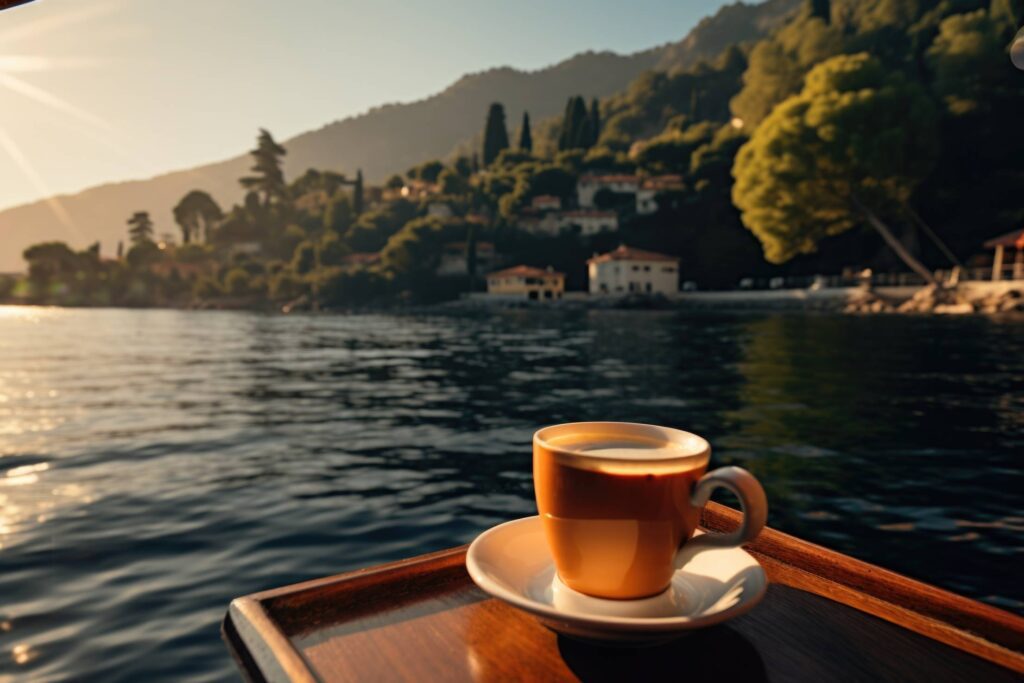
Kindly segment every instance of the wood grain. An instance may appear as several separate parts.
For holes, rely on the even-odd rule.
[[[764,566],[771,582],[765,599],[754,611],[720,626],[656,647],[619,648],[590,644],[555,635],[530,616],[482,593],[465,572],[465,547],[256,594],[235,600],[225,619],[223,634],[242,671],[252,681],[473,680],[645,680],[666,675],[689,680],[790,680],[1019,681],[1024,671],[1024,619],[767,528],[748,548]],[[739,512],[711,503],[704,514],[704,526],[712,530],[727,530],[738,522]]]

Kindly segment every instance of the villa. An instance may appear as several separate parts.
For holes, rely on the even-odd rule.
[[[513,300],[554,300],[562,298],[565,287],[565,275],[550,268],[544,269],[522,265],[495,272],[487,275],[487,295]]]
[[[621,174],[598,175],[594,174],[583,174],[577,181],[577,199],[579,207],[588,209],[596,207],[595,200],[597,193],[603,190],[621,194],[636,194],[640,186],[640,179],[637,175]]]
[[[681,175],[665,175],[644,179],[636,193],[635,197],[636,213],[640,215],[647,215],[655,213],[658,209],[657,195],[670,192],[681,192],[686,190]]]
[[[589,291],[591,295],[622,295],[633,293],[671,295],[679,291],[679,258],[672,256],[633,248],[622,245],[613,251],[602,255],[596,255],[588,261]]]

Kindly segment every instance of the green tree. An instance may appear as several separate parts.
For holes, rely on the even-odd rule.
[[[601,127],[600,106],[596,97],[591,100],[588,118],[588,123],[590,136],[587,142],[587,148],[593,147],[597,142],[600,137]]]
[[[144,243],[153,241],[154,229],[154,224],[147,211],[137,211],[127,221],[129,235],[131,244],[137,246]]]
[[[359,169],[353,186],[352,203],[352,208],[354,216],[358,216],[363,213],[365,205],[364,194],[364,181],[361,169]]]
[[[432,183],[436,182],[439,176],[444,169],[444,164],[438,160],[430,160],[409,169],[406,174],[410,179],[417,179]]]
[[[831,4],[830,0],[806,0],[806,12],[808,16],[820,19],[827,25],[831,22]]]
[[[350,253],[351,249],[334,233],[328,233],[323,238],[317,247],[317,263],[324,266],[333,266],[342,265],[344,261],[344,257]]]
[[[821,240],[867,222],[909,267],[931,283],[931,273],[902,245],[883,220],[897,214],[934,163],[937,149],[936,117],[933,105],[923,89],[898,73],[892,73],[870,55],[862,54],[837,56],[812,69],[801,93],[778,105],[739,152],[734,167],[733,201],[742,213],[743,224],[759,238],[769,261],[781,264],[796,255],[814,252]]]
[[[294,253],[291,266],[294,272],[300,275],[305,275],[314,270],[317,266],[317,246],[314,242],[308,241],[304,241],[297,246]]]
[[[266,129],[260,129],[256,147],[250,153],[254,160],[254,164],[251,169],[254,175],[241,178],[240,183],[244,189],[262,194],[264,206],[269,205],[272,200],[283,197],[286,191],[286,186],[283,172],[281,159],[286,153],[285,148],[278,144]]]
[[[369,210],[360,216],[345,235],[344,240],[353,251],[362,252],[372,252],[380,250],[391,236],[416,215],[417,207],[409,201],[402,199],[386,203]]]
[[[192,190],[182,198],[173,209],[173,216],[181,231],[183,244],[188,244],[194,240],[199,241],[208,240],[214,225],[223,218],[223,213],[220,207],[209,194],[201,190]]]
[[[591,121],[584,100],[581,96],[571,96],[568,101],[562,121],[558,144],[558,150],[585,149],[589,147],[593,138],[591,127]]]
[[[57,279],[74,273],[76,269],[76,256],[74,252],[66,243],[54,241],[36,244],[24,249],[23,258],[29,266],[29,280],[39,287],[43,287]]]
[[[405,183],[401,176],[397,174],[393,174],[387,181],[385,185],[388,188],[394,190],[398,190],[404,187]]]
[[[1000,35],[999,28],[984,9],[965,14],[955,14],[942,21],[938,35],[926,53],[927,63],[934,75],[934,89],[942,98],[950,112],[955,115],[970,113],[991,102],[993,91],[1001,87],[1000,76],[1013,71],[1007,63],[1004,37]]]
[[[442,194],[459,195],[464,194],[468,192],[470,188],[467,179],[452,169],[445,169],[440,175],[438,179]]]
[[[520,132],[518,147],[519,149],[528,153],[532,152],[533,144],[530,124],[530,120],[528,112],[524,111]]]
[[[342,235],[346,233],[354,221],[354,212],[351,201],[344,191],[339,190],[329,201],[324,211],[323,218],[323,226],[326,231]]]
[[[743,88],[731,100],[730,105],[733,115],[741,120],[747,130],[753,130],[768,114],[776,104],[799,91],[805,74],[812,66],[843,51],[843,36],[840,28],[828,25],[818,17],[805,15],[785,26],[770,38],[757,43],[750,55],[748,66],[742,77]]]
[[[483,141],[483,166],[491,165],[501,151],[509,147],[509,142],[506,124],[504,106],[500,103],[495,102],[490,105],[485,125]]]

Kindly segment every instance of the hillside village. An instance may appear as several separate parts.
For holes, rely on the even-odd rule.
[[[1005,53],[1019,20],[1008,3],[924,4],[903,13],[887,2],[805,2],[769,34],[752,43],[729,44],[716,56],[685,68],[641,73],[626,90],[602,99],[568,93],[563,115],[531,122],[528,110],[511,122],[500,100],[480,112],[483,128],[479,141],[443,159],[426,160],[382,182],[367,182],[362,173],[312,169],[291,178],[285,172],[289,150],[263,129],[250,155],[251,169],[237,180],[245,194],[241,202],[223,208],[204,187],[188,190],[173,209],[175,230],[157,224],[144,205],[125,216],[125,240],[76,249],[60,241],[36,244],[23,251],[29,273],[0,276],[0,301],[92,305],[342,309],[442,302],[468,298],[560,300],[582,293],[597,298],[669,296],[679,291],[791,287],[860,279],[944,287],[962,277],[1016,277],[1024,264],[1018,233],[1024,223],[1024,208],[1015,189],[1024,177],[1016,151],[1024,142],[1015,114],[1024,104],[1024,87]],[[978,88],[976,73],[990,79]]]

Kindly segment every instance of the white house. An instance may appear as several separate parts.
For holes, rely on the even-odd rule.
[[[578,205],[582,208],[595,208],[594,200],[597,193],[602,190],[608,190],[616,193],[635,194],[639,188],[640,182],[639,176],[623,174],[598,175],[594,174],[583,174],[577,181],[577,195]]]
[[[562,227],[569,227],[574,226],[578,227],[581,235],[587,236],[606,231],[614,231],[618,229],[618,216],[616,212],[612,211],[586,210],[574,210],[560,213],[559,219]]]
[[[659,294],[670,295],[679,291],[679,261],[677,257],[631,248],[623,245],[611,252],[595,256],[588,261],[589,289],[591,295]]]
[[[643,179],[635,195],[636,211],[637,215],[647,215],[656,212],[658,208],[656,195],[668,192],[680,192],[685,190],[682,177],[678,175],[666,175]]]

